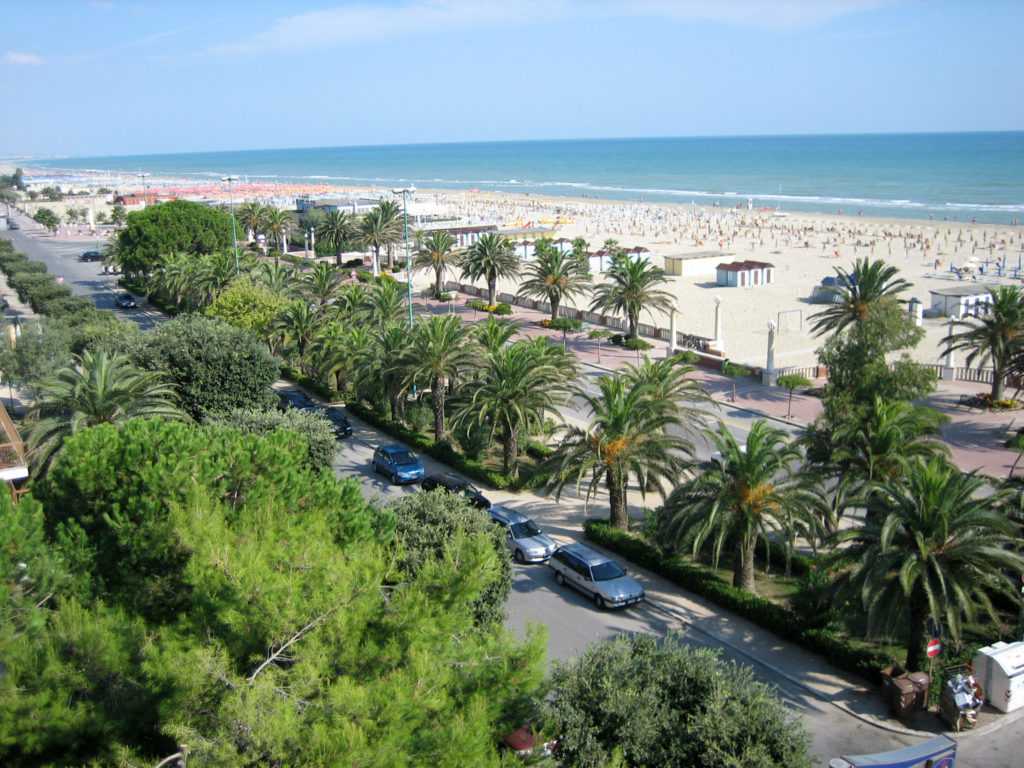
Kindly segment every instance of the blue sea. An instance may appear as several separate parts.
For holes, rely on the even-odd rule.
[[[85,170],[140,172],[208,180],[231,174],[256,180],[317,181],[342,185],[416,186],[421,188],[468,189],[636,201],[690,203],[731,207],[749,202],[781,211],[857,214],[895,218],[1009,224],[1024,217],[1024,132],[561,140],[281,149],[132,156],[65,158],[27,161],[29,167],[54,171]]]

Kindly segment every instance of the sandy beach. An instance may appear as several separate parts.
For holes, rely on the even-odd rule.
[[[775,283],[741,288],[718,286],[714,272],[688,277],[671,276],[667,289],[677,298],[677,330],[705,337],[713,337],[715,297],[720,297],[723,315],[723,352],[730,359],[754,366],[765,366],[769,321],[777,325],[775,360],[777,368],[811,366],[820,341],[811,335],[809,317],[821,307],[809,301],[815,288],[838,267],[849,269],[856,258],[868,257],[890,261],[913,286],[906,298],[917,297],[928,311],[931,304],[930,291],[958,284],[976,284],[979,288],[1019,282],[1024,276],[1024,247],[1022,227],[976,223],[880,219],[854,215],[824,215],[762,209],[705,207],[686,205],[483,192],[420,189],[409,207],[446,213],[466,224],[496,224],[505,228],[556,221],[557,237],[584,237],[595,252],[610,238],[625,248],[644,246],[655,266],[665,267],[665,257],[711,253],[713,263],[752,260],[774,264]],[[234,201],[255,199],[284,208],[293,208],[295,196],[390,196],[389,188],[247,181],[233,184]],[[227,188],[221,184],[152,176],[147,182],[150,194],[175,194],[185,199],[228,200]],[[913,356],[922,362],[938,363],[947,320],[925,315],[924,326],[928,334]],[[77,189],[116,188],[117,176],[96,174],[60,185]],[[97,205],[107,211],[111,196],[91,196],[67,201],[76,206]],[[641,320],[667,329],[669,318],[657,312]],[[143,192],[138,180],[125,177],[125,192]],[[45,204],[61,215],[64,205],[32,202],[32,209]],[[517,285],[503,280],[498,290],[514,293]],[[429,285],[430,274],[414,275],[416,284]]]

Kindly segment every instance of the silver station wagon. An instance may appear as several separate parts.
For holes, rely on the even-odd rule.
[[[643,601],[645,597],[643,588],[617,563],[606,556],[580,543],[572,543],[561,547],[550,557],[549,564],[559,585],[569,584],[594,600],[598,608],[623,607]]]

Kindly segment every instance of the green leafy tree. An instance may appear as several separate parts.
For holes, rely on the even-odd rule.
[[[789,395],[788,398],[786,419],[791,418],[791,411],[793,391],[798,388],[806,388],[811,386],[812,382],[805,376],[797,374],[785,374],[778,377],[776,381],[777,385],[788,390]]]
[[[358,227],[353,217],[343,211],[337,210],[332,210],[325,215],[315,227],[314,232],[319,241],[325,244],[334,250],[336,266],[341,266],[343,254],[350,244],[358,235]]]
[[[39,382],[50,377],[54,373],[70,364],[73,339],[70,330],[64,322],[44,317],[37,320],[28,320],[15,324],[12,318],[5,320],[0,348],[0,367],[7,383],[13,381],[28,388],[36,399],[40,396]]]
[[[236,211],[236,220],[246,233],[246,240],[250,242],[255,241],[256,235],[264,231],[267,207],[258,201],[249,201],[239,206]]]
[[[859,597],[865,609],[870,629],[906,639],[906,667],[913,672],[926,666],[927,619],[930,615],[941,620],[950,636],[959,643],[963,620],[975,621],[980,608],[995,622],[999,621],[990,599],[991,592],[1001,590],[1010,595],[1016,590],[1010,575],[1024,571],[1024,554],[1018,549],[1020,525],[1009,519],[999,503],[1007,498],[1009,490],[997,487],[993,494],[980,494],[987,481],[978,475],[963,473],[938,456],[926,461],[919,457],[909,461],[896,480],[876,487],[881,492],[866,495],[870,514],[860,527],[837,533],[834,542],[843,548],[835,556],[856,563],[837,580],[838,598]]]
[[[273,403],[270,387],[279,375],[279,364],[251,332],[233,326],[221,320],[197,315],[181,315],[159,326],[145,337],[145,342],[131,348],[128,354],[141,366],[149,370],[167,372],[178,394],[179,402],[194,420],[201,422],[215,413],[229,412],[236,409],[265,409]]]
[[[308,458],[310,468],[317,472],[330,471],[334,461],[337,444],[329,421],[318,413],[290,408],[282,412],[276,409],[262,410],[237,410],[224,414],[217,414],[208,423],[227,429],[236,429],[243,434],[267,435],[278,429],[292,430],[302,436],[308,447]]]
[[[669,281],[663,270],[650,264],[646,259],[633,260],[617,254],[605,275],[605,281],[595,287],[591,310],[626,314],[628,325],[627,338],[637,338],[639,319],[643,311],[667,310],[671,301],[671,295],[660,287]]]
[[[963,330],[949,338],[947,353],[956,350],[968,350],[966,365],[991,363],[993,374],[991,397],[993,401],[1002,400],[1007,375],[1013,371],[1015,361],[1024,356],[1024,294],[1018,286],[1002,285],[995,289],[990,288],[991,301],[986,308],[984,313],[978,316],[965,316],[955,325]]]
[[[518,276],[520,272],[520,262],[511,244],[501,235],[489,233],[480,237],[474,244],[469,247],[460,260],[461,276],[472,280],[485,279],[487,286],[487,304],[492,305],[496,304],[497,282],[498,278],[510,278]]]
[[[56,232],[60,224],[60,219],[50,208],[40,207],[32,216],[33,220],[52,232]]]
[[[441,231],[434,233],[422,240],[420,245],[417,249],[413,263],[413,269],[433,269],[435,276],[435,293],[439,294],[443,292],[443,281],[446,271],[456,265],[461,257],[459,253],[455,250],[456,240],[450,233]]]
[[[40,397],[29,410],[30,425],[27,434],[30,457],[36,466],[45,470],[61,449],[66,438],[85,427],[106,423],[120,425],[132,418],[157,416],[167,419],[186,419],[186,415],[175,405],[175,391],[160,373],[135,368],[124,356],[108,356],[104,351],[96,354],[87,351],[73,357],[73,365],[61,370],[39,383]]]
[[[803,726],[789,715],[783,703],[766,684],[756,681],[751,668],[722,662],[717,651],[691,648],[675,633],[662,640],[648,634],[622,635],[587,649],[578,661],[556,664],[552,677],[552,698],[548,707],[553,732],[560,734],[558,762],[568,768],[621,765],[638,766],[724,768],[759,765],[810,768],[809,739]]]
[[[205,311],[206,316],[219,319],[233,326],[251,331],[261,337],[266,334],[272,322],[285,307],[287,301],[281,294],[273,292],[263,284],[258,284],[248,279],[242,278],[230,282],[217,296]]]
[[[471,327],[462,323],[461,318],[454,315],[436,315],[418,321],[414,327],[407,353],[409,381],[428,381],[431,391],[431,399],[434,412],[434,429],[435,441],[439,442],[446,439],[445,414],[445,404],[449,386],[464,372],[478,361],[479,349],[473,340]]]
[[[567,402],[568,388],[565,370],[537,354],[537,348],[529,342],[519,342],[510,346],[502,346],[488,353],[479,379],[469,385],[466,400],[456,415],[456,423],[466,420],[500,429],[503,448],[503,473],[514,477],[518,477],[519,436],[524,431],[529,433],[540,426],[548,415]]]
[[[599,393],[595,396],[580,388],[575,395],[588,406],[591,416],[586,426],[568,425],[562,428],[564,436],[547,464],[552,473],[548,487],[559,497],[566,485],[574,484],[578,493],[584,480],[588,478],[587,501],[594,497],[603,482],[608,491],[611,523],[622,530],[629,529],[628,488],[631,479],[635,479],[643,495],[651,488],[665,495],[665,482],[673,483],[684,465],[684,457],[692,455],[692,444],[677,432],[687,430],[674,404],[665,398],[653,397],[648,384],[620,375],[602,376],[597,382]]]
[[[540,298],[547,301],[551,308],[551,320],[553,324],[558,318],[558,311],[563,301],[586,294],[593,286],[588,272],[582,269],[579,260],[570,253],[564,253],[554,246],[550,239],[542,238],[535,243],[534,248],[535,258],[527,264],[525,271],[526,280],[520,285],[518,296]]]
[[[771,427],[764,421],[756,421],[750,430],[745,444],[740,444],[723,424],[717,431],[705,430],[704,434],[720,454],[698,465],[692,478],[680,485],[667,500],[660,518],[659,540],[677,550],[690,548],[695,556],[707,540],[713,542],[713,555],[716,568],[723,546],[733,545],[733,586],[755,593],[755,550],[759,536],[777,532],[790,542],[796,525],[801,533],[814,532],[816,520],[811,513],[816,501],[798,470],[802,457],[798,447],[786,441],[786,432]]]
[[[494,567],[482,587],[480,596],[472,607],[476,624],[480,626],[499,624],[505,620],[505,606],[511,591],[511,564],[504,536],[487,513],[473,506],[460,497],[441,490],[431,492],[408,495],[388,506],[388,510],[397,521],[394,544],[400,559],[399,565],[406,573],[417,574],[430,563],[447,556],[460,539],[467,536],[481,541],[494,552]]]
[[[226,212],[197,203],[183,200],[173,200],[129,214],[125,227],[118,235],[122,267],[127,272],[149,272],[156,268],[167,255],[181,253],[197,255],[230,250],[232,245],[231,216]]]

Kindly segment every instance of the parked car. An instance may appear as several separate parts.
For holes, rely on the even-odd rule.
[[[409,449],[397,444],[387,444],[379,447],[375,450],[372,460],[372,467],[374,471],[388,476],[394,484],[414,483],[423,479],[425,471],[423,466],[417,457]]]
[[[336,438],[350,437],[353,433],[353,429],[345,414],[336,408],[327,408],[322,411],[322,415],[331,422],[333,431]]]
[[[20,225],[15,221],[9,219],[8,224],[9,229],[15,231],[20,229]]]
[[[122,309],[128,309],[135,308],[138,306],[133,296],[128,293],[122,293],[116,300],[116,305]]]
[[[516,562],[542,562],[548,559],[556,550],[558,546],[555,541],[541,530],[533,520],[515,511],[495,505],[489,511],[492,520],[506,528],[506,544]]]
[[[301,410],[316,410],[318,405],[307,395],[303,392],[295,390],[282,390],[277,393],[279,398],[278,409],[284,412],[290,408],[295,408]]]
[[[423,480],[421,486],[426,491],[442,488],[467,500],[480,509],[487,510],[491,508],[491,502],[474,486],[468,481],[463,479],[452,473],[432,474]]]
[[[82,261],[101,261],[101,256],[100,251],[96,250],[91,250],[83,253],[80,257]]]
[[[598,608],[622,607],[640,602],[645,599],[644,590],[620,565],[606,556],[580,543],[572,543],[558,548],[549,560],[549,566],[553,571],[556,582],[560,585],[568,584],[593,598]]]

